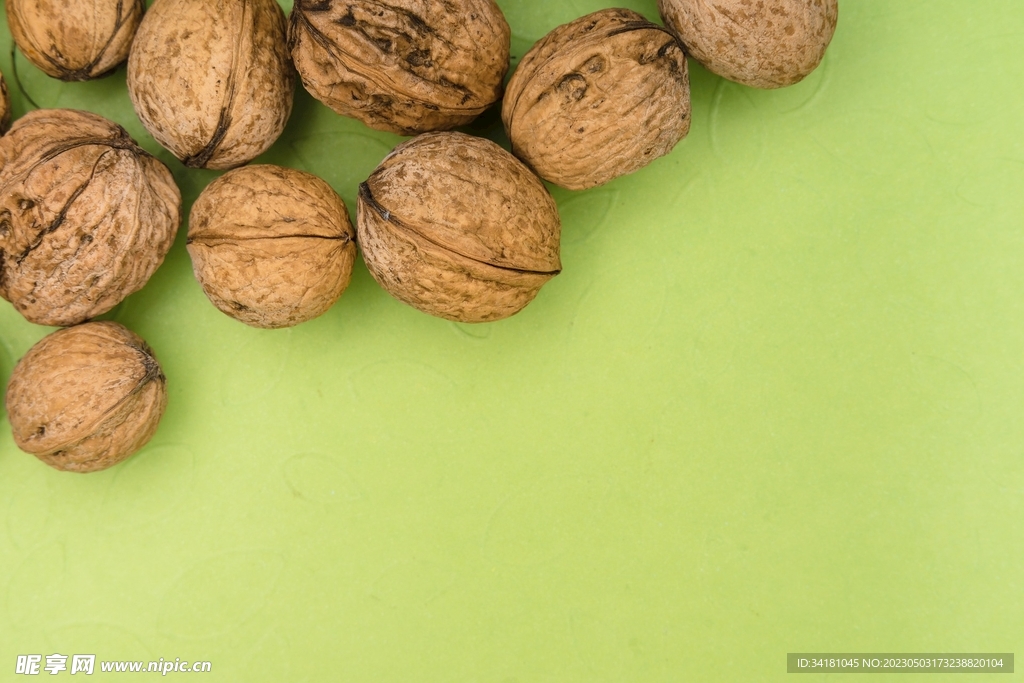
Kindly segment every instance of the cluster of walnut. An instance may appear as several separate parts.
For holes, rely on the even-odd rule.
[[[510,29],[495,0],[296,0],[289,19],[275,0],[155,0],[147,12],[143,0],[6,0],[7,23],[23,56],[48,75],[70,81],[102,77],[127,59],[127,90],[137,115],[149,133],[188,168],[234,169],[210,183],[190,210],[187,247],[200,286],[217,309],[251,326],[280,329],[324,314],[349,285],[358,243],[371,276],[395,298],[429,314],[460,322],[491,322],[520,312],[561,269],[559,211],[543,180],[571,189],[592,188],[639,169],[671,151],[690,129],[691,110],[687,55],[714,73],[753,87],[772,88],[799,82],[819,64],[836,26],[837,0],[658,0],[664,27],[626,9],[604,9],[556,28],[535,44],[503,87],[510,62]],[[31,322],[67,327],[42,339],[15,367],[6,393],[7,410],[17,445],[58,469],[85,473],[111,466],[141,448],[154,433],[166,403],[165,377],[147,344],[116,322],[89,322],[143,286],[167,255],[181,221],[181,197],[169,168],[139,147],[119,125],[84,111],[36,110],[18,119],[8,133],[10,100],[0,80],[0,294]],[[416,137],[398,146],[359,188],[355,229],[341,199],[325,181],[302,171],[267,165],[243,166],[271,147],[283,131],[291,114],[296,75],[312,95],[337,112],[377,129]],[[452,131],[498,103],[512,153],[489,141]]]

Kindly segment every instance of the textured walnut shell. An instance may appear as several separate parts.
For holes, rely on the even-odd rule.
[[[0,135],[3,135],[9,128],[11,120],[11,102],[5,79],[0,73]]]
[[[509,65],[510,28],[495,1],[487,0],[296,0],[291,16],[289,38],[294,62],[308,92],[338,113],[356,118],[376,129],[407,135],[434,130],[446,130],[469,122],[501,97],[503,79]]]
[[[561,270],[559,255],[560,222],[555,203],[540,180],[513,156],[489,140],[453,133],[426,133],[397,147],[360,187],[357,217],[358,236],[366,265],[375,279],[394,297],[426,313],[461,322],[483,322],[512,316],[533,300],[540,288]]]
[[[710,71],[736,82],[758,88],[777,88],[797,83],[813,71],[821,61],[834,33],[838,14],[837,0],[659,0],[659,10],[666,25],[680,37],[690,55]]]
[[[187,246],[196,276],[212,304],[228,315],[254,327],[277,328],[292,326],[323,314],[342,294],[350,280],[355,257],[354,231],[343,201],[326,182],[308,173],[270,165],[254,165],[231,171],[209,184],[191,208]]]
[[[97,115],[73,110],[35,110],[18,119],[0,142],[0,293],[28,320],[37,324],[63,326],[75,324],[105,312],[142,287],[160,265],[174,240],[180,220],[180,193],[167,167],[135,144],[123,128]]]
[[[19,448],[58,470],[86,473],[105,469],[122,461],[143,447],[156,431],[167,402],[165,377],[151,350],[141,338],[116,322],[88,323],[52,333],[36,344],[15,366],[7,388],[5,401],[14,439]]]
[[[11,33],[17,46],[30,62],[48,75],[66,81],[82,81],[97,78],[107,74],[127,59],[133,38],[145,11],[144,0],[6,0],[6,12]]]
[[[268,149],[282,133],[292,109],[295,77],[286,42],[286,21],[277,0],[156,0],[145,16],[134,41],[128,63],[128,91],[138,117],[155,139],[189,167],[225,169],[243,165]]]
[[[514,154],[531,166],[542,178],[572,190],[596,186],[635,171],[668,152],[688,133],[691,119],[690,90],[685,56],[681,45],[670,32],[628,9],[610,9],[596,12],[554,29],[527,53],[510,79],[501,114]]]

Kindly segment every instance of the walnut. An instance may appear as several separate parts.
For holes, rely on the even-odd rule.
[[[670,32],[628,9],[606,9],[556,28],[539,41],[525,56],[510,80],[501,115],[514,152],[543,178],[569,189],[586,189],[638,170],[669,151],[689,132],[691,105],[686,59],[682,47]]]
[[[143,447],[154,434],[165,408],[167,399],[165,378],[151,350],[142,339],[118,323],[106,321],[89,323],[57,331],[42,339],[15,366],[7,388],[5,401],[14,439],[19,448],[58,470],[86,473],[101,470],[117,464]]]
[[[0,135],[3,135],[9,128],[11,120],[11,112],[12,106],[9,94],[5,80],[2,74],[0,74]]]
[[[667,26],[680,37],[690,55],[712,72],[739,83],[758,88],[777,88],[797,83],[813,71],[821,61],[834,33],[838,14],[837,0],[740,0],[659,0],[659,10]]]
[[[6,9],[9,26],[16,45],[31,63],[50,76],[66,81],[84,81],[106,75],[127,59],[131,43],[145,10],[144,0],[7,0]]]
[[[503,78],[509,67],[510,29],[498,5],[492,0],[385,0],[296,0],[290,19],[289,40],[295,64],[305,86],[312,95],[338,113],[357,118],[372,128],[407,135],[433,130],[444,130],[468,123],[501,97]]]
[[[270,165],[256,165],[234,170],[211,182],[193,205],[189,219],[188,248],[196,276],[209,299],[224,313],[254,327],[277,328],[295,325],[321,315],[340,297],[350,280],[355,257],[354,231],[344,203],[326,182],[308,173]]]
[[[167,167],[138,146],[122,127],[95,114],[71,110],[36,110],[18,119],[0,142],[0,293],[28,320],[37,324],[63,326],[75,324],[107,311],[142,287],[162,262],[173,241],[180,219],[180,193]]]
[[[268,149],[283,131],[292,109],[295,77],[286,43],[286,21],[277,0],[157,0],[147,13],[139,29],[130,54],[128,66],[128,91],[138,117],[155,139],[189,167],[225,169],[243,165]]]
[[[491,141],[454,132],[425,134],[399,145],[360,187],[357,217],[358,236],[366,265],[375,279],[396,298],[426,313],[461,322],[484,322],[514,315],[531,301],[546,282],[560,272],[559,247],[560,223],[556,205],[541,181],[517,159]]]

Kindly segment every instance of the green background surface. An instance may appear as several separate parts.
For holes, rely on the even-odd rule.
[[[802,84],[780,91],[757,91],[728,83],[691,63],[694,125],[676,151],[638,173],[584,193],[553,190],[563,217],[563,271],[521,315],[481,327],[430,318],[389,298],[358,262],[351,288],[325,316],[288,331],[253,330],[216,311],[193,278],[182,231],[166,262],[146,287],[109,314],[149,340],[168,375],[169,407],[156,437],[142,453],[109,471],[79,476],[53,471],[14,447],[6,417],[0,423],[0,680],[13,679],[16,654],[92,653],[103,659],[212,661],[210,681],[550,683],[557,682],[782,681],[788,652],[1024,652],[1024,6],[1003,0],[841,0],[839,27],[823,65]],[[357,186],[400,139],[336,115],[300,90],[288,129],[261,161],[293,166],[325,177],[353,210]],[[66,85],[44,77],[19,55],[14,59],[25,89],[40,106],[87,108],[114,119],[173,168],[186,208],[216,173],[186,170],[144,133],[126,95],[123,69],[99,82]],[[500,0],[513,31],[516,58],[552,27],[612,3],[597,1]],[[47,329],[29,324],[0,301],[0,380]],[[18,116],[30,108],[11,77],[10,36],[3,26],[0,53]],[[501,140],[499,119],[492,112],[470,130]],[[656,19],[655,0],[630,0],[621,4]]]

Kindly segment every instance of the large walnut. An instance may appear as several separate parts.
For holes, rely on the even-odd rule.
[[[7,388],[5,401],[14,439],[19,448],[58,470],[84,473],[102,470],[120,462],[142,448],[154,434],[164,411],[167,399],[165,378],[151,350],[142,339],[116,322],[88,323],[52,333],[33,346],[14,368]]]
[[[559,256],[560,221],[555,203],[540,180],[513,156],[489,140],[453,133],[427,133],[398,146],[360,187],[357,220],[358,235],[365,262],[373,277],[394,297],[425,312],[451,320],[466,322],[481,322],[505,318],[521,310],[561,268]]]
[[[690,0],[659,0],[659,10],[667,26],[679,36],[691,56],[712,72],[739,83],[758,88],[776,88],[791,85],[801,80],[813,71],[821,61],[834,33],[838,14],[837,0]]]
[[[277,0],[156,0],[145,16],[132,47],[128,65],[128,92],[140,120],[155,139],[189,167],[228,169],[247,163],[269,148],[282,133],[292,110],[295,77],[286,42],[286,20]]]
[[[342,200],[325,181],[299,170],[259,164],[231,171],[210,183],[193,205],[189,219],[188,248],[196,276],[210,300],[224,313],[254,327],[277,328],[292,326],[323,314],[341,295],[349,283],[356,254],[355,233]]]
[[[127,59],[133,38],[146,8],[143,0],[6,0],[6,10],[10,29],[16,45],[33,64],[48,75],[66,81],[81,81],[97,78],[107,74]]]
[[[586,189],[635,171],[668,152],[689,132],[691,104],[686,60],[682,47],[671,33],[627,9],[606,9],[554,29],[527,53],[509,82],[501,114],[514,153],[545,179],[569,189]]]
[[[291,16],[289,39],[295,64],[307,91],[338,113],[356,118],[376,129],[407,135],[433,130],[444,130],[468,123],[501,97],[503,79],[509,64],[510,28],[494,0],[296,0]]]
[[[0,293],[28,320],[37,324],[63,326],[75,324],[107,311],[142,287],[162,262],[173,241],[180,221],[180,193],[167,167],[137,146],[123,128],[97,115],[73,110],[36,110],[20,118],[0,141]]]

